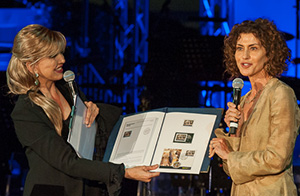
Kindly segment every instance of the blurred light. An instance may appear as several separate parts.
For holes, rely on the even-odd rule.
[[[223,193],[223,189],[221,187],[219,191],[221,193]]]
[[[8,162],[11,168],[12,168],[11,171],[12,175],[20,175],[21,173],[21,168],[19,163],[15,160],[9,160]]]
[[[225,130],[228,134],[229,131],[229,127],[226,127]]]
[[[211,102],[210,99],[207,99],[206,104],[206,106],[210,107],[211,106]]]
[[[202,97],[205,97],[207,92],[205,91],[207,90],[204,90],[200,93],[202,93]]]
[[[212,18],[213,16],[213,15],[210,9],[210,6],[207,0],[203,0],[203,3],[206,10],[206,12],[209,18]]]
[[[230,29],[227,22],[223,22],[222,25],[223,23],[223,27],[225,31],[225,32],[227,36],[230,32]]]
[[[222,32],[220,28],[219,28],[215,31],[214,36],[216,36],[220,35],[221,31]]]

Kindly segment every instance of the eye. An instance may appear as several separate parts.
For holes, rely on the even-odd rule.
[[[49,58],[54,58],[60,53],[57,53],[57,54],[49,56]]]
[[[257,47],[251,47],[250,50],[257,50]]]
[[[238,46],[237,48],[236,46],[236,51],[242,51],[244,49],[242,47]]]

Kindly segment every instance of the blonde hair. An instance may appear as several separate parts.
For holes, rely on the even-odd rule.
[[[54,125],[57,132],[60,135],[62,127],[62,113],[58,104],[53,100],[39,93],[39,85],[35,85],[36,78],[34,74],[29,71],[25,64],[32,66],[36,63],[41,59],[47,57],[52,57],[60,53],[64,52],[66,45],[66,40],[63,34],[59,32],[51,30],[43,26],[37,24],[33,24],[25,27],[19,31],[15,38],[12,50],[12,54],[7,70],[7,83],[11,93],[17,95],[24,94],[28,94],[31,101],[42,108],[50,120]]]

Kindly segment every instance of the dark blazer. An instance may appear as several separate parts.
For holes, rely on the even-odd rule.
[[[123,164],[118,164],[106,163],[98,161],[92,161],[79,158],[71,146],[61,137],[56,132],[54,126],[40,107],[31,102],[27,95],[20,95],[17,101],[11,116],[13,120],[16,133],[19,140],[25,150],[29,165],[29,171],[26,179],[24,191],[24,196],[35,195],[47,195],[42,193],[43,191],[51,195],[78,196],[84,195],[84,179],[97,181],[105,183],[110,195],[118,195],[120,191],[120,185],[125,172]],[[72,98],[64,81],[58,81],[56,85],[68,102],[72,107]],[[79,94],[84,102],[86,99],[82,93]]]

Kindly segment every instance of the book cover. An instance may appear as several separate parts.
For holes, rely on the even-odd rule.
[[[80,158],[83,158],[91,160],[93,159],[94,147],[96,134],[97,126],[95,120],[90,127],[86,127],[85,123],[85,119],[86,111],[87,110],[86,106],[80,98],[81,97],[77,96],[73,99],[75,99],[75,105],[72,109],[71,116],[69,131],[68,139],[67,140],[72,146],[75,150]]]

